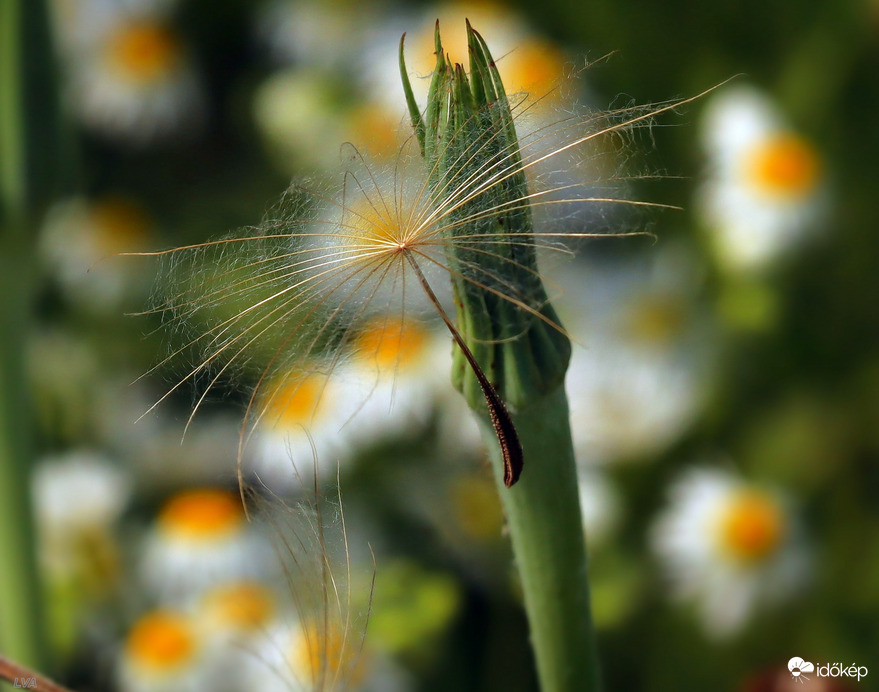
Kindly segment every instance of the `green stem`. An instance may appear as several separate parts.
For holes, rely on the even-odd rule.
[[[424,117],[419,110],[409,85],[401,43],[400,68],[413,126],[429,169],[432,191],[450,229],[446,255],[451,270],[458,323],[456,328],[445,318],[461,348],[453,365],[453,381],[485,423],[485,436],[493,452],[495,471],[518,565],[542,692],[591,692],[598,689],[598,664],[591,620],[585,544],[564,381],[570,355],[570,342],[560,327],[539,275],[527,184],[510,106],[494,60],[481,36],[468,25],[469,77],[461,65],[452,65],[443,50],[438,25],[435,34],[436,64]],[[525,464],[520,481],[511,473],[506,441],[515,438],[517,430]],[[508,434],[498,423],[497,411],[510,412],[514,429]],[[479,238],[491,239],[489,251],[476,247]],[[484,397],[494,414],[486,418]],[[433,293],[421,277],[429,296]]]
[[[24,664],[36,667],[42,667],[42,624],[40,604],[41,589],[36,560],[30,489],[31,432],[29,399],[26,378],[24,339],[29,320],[31,289],[28,269],[33,266],[19,247],[5,241],[0,251],[0,295],[4,296],[0,319],[0,420],[0,541],[0,651]]]
[[[21,29],[23,24],[19,3],[15,0],[0,0],[0,206],[4,224],[3,234],[21,231],[26,202],[26,163],[24,151],[24,143]]]
[[[493,466],[507,521],[522,588],[542,692],[589,692],[599,689],[598,660],[591,617],[586,551],[569,423],[567,400],[563,386],[513,417],[522,444],[527,466],[519,482],[510,489],[504,488],[502,459],[491,427],[483,425],[484,436],[492,451]]]
[[[26,340],[31,321],[35,261],[32,228],[37,206],[47,198],[58,165],[50,123],[54,113],[54,85],[50,77],[52,57],[47,38],[44,6],[36,0],[0,0],[0,295],[3,301],[0,310],[0,651],[32,668],[43,666],[43,624],[41,610],[41,587],[37,565],[30,487],[30,470],[32,455],[32,431],[26,370]]]

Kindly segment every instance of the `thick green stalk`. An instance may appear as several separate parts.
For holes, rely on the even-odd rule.
[[[516,485],[508,489],[503,486],[503,466],[490,425],[483,425],[484,436],[492,452],[493,467],[506,516],[522,587],[541,688],[545,692],[587,692],[599,689],[599,672],[591,617],[586,554],[569,423],[567,400],[563,386],[554,392],[534,402],[514,418],[524,452],[527,470]]]
[[[21,245],[5,237],[0,252],[0,290],[4,296],[0,319],[0,444],[0,652],[17,661],[39,669],[45,662],[42,657],[42,619],[40,605],[41,588],[36,564],[35,543],[31,508],[29,474],[31,454],[31,431],[24,351],[24,339],[29,320],[32,264],[21,250]]]
[[[24,152],[24,139],[23,78],[21,40],[22,18],[18,0],[0,0],[0,206],[2,212],[4,236],[19,230],[22,225],[26,194],[26,164]]]
[[[40,207],[46,202],[57,178],[60,164],[57,145],[58,123],[51,54],[44,4],[38,0],[0,0],[0,297],[0,482],[0,652],[34,668],[43,666],[43,624],[40,604],[41,588],[37,566],[30,489],[30,464],[32,457],[32,431],[26,371],[25,344],[31,321],[35,268],[33,226]]]
[[[447,61],[437,28],[435,44],[437,60],[425,113],[421,115],[409,85],[401,50],[401,71],[414,129],[430,172],[430,187],[448,233],[447,254],[455,297],[458,331],[486,377],[478,377],[462,350],[455,357],[452,380],[482,419],[495,460],[494,465],[522,584],[542,692],[589,692],[598,689],[598,666],[590,611],[586,553],[564,383],[571,347],[550,304],[538,272],[529,195],[510,107],[495,64],[482,37],[468,25],[470,73]],[[524,469],[520,481],[507,490],[503,456],[485,412],[484,389],[479,379],[487,379],[505,401],[524,451]]]

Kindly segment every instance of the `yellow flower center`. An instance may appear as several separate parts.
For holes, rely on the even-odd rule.
[[[360,357],[378,368],[380,372],[392,371],[413,365],[424,354],[429,335],[424,328],[410,320],[404,321],[397,318],[389,317],[373,321],[359,335],[356,341],[355,348]]]
[[[685,314],[679,302],[668,297],[652,296],[642,300],[631,310],[625,325],[627,336],[641,343],[662,344],[668,343],[679,330],[684,322]]]
[[[530,96],[539,98],[550,92],[564,78],[565,58],[562,52],[551,42],[537,38],[533,38],[518,46],[506,56],[499,58],[497,65],[508,94],[527,92]]]
[[[450,496],[453,515],[457,523],[465,535],[481,540],[499,537],[503,527],[503,515],[498,500],[497,492],[493,484],[480,478],[462,478],[454,482],[450,489]]]
[[[159,23],[147,21],[140,21],[123,27],[111,38],[108,48],[108,57],[111,65],[121,77],[136,83],[148,83],[158,81],[170,72],[181,60],[182,50],[178,37],[171,28]]]
[[[239,630],[256,630],[266,625],[275,611],[274,600],[265,586],[251,581],[222,586],[212,590],[204,597],[204,606],[209,618],[221,625]]]
[[[125,647],[128,658],[139,667],[155,673],[169,672],[191,661],[196,651],[196,640],[190,624],[183,616],[168,612],[158,611],[145,616],[136,623],[128,635]]]
[[[311,423],[320,412],[326,407],[325,392],[327,385],[327,376],[319,374],[311,374],[304,377],[289,377],[284,379],[277,385],[267,389],[265,419],[267,424],[283,429],[293,428]]]
[[[223,536],[241,529],[244,521],[244,517],[239,497],[226,491],[217,489],[196,489],[181,493],[170,499],[163,508],[159,517],[160,524],[164,530],[175,535],[189,539],[209,539]]]
[[[121,252],[142,247],[149,235],[150,224],[146,214],[141,206],[127,199],[116,197],[109,197],[92,204],[91,214],[96,232],[96,239],[98,247],[109,253]]]
[[[789,198],[803,197],[814,189],[820,173],[820,165],[816,153],[808,143],[795,135],[783,134],[770,139],[750,153],[747,164],[749,180],[757,190],[771,196]]]
[[[565,65],[565,55],[551,42],[543,38],[532,36],[525,37],[509,36],[509,9],[492,2],[479,2],[467,5],[455,3],[440,11],[439,16],[444,50],[453,64],[461,64],[469,70],[469,50],[464,20],[468,17],[473,27],[486,37],[493,54],[507,94],[511,95],[526,92],[535,97],[542,97],[548,92],[564,77]],[[435,68],[435,49],[433,25],[420,33],[413,39],[412,66],[416,75],[423,76],[429,75]],[[505,52],[498,52],[492,39],[493,35],[506,40],[507,44],[514,48]]]
[[[363,680],[367,671],[366,659],[360,655],[360,642],[346,635],[338,625],[329,625],[326,629],[304,625],[294,643],[289,655],[293,670],[304,676],[308,676],[313,685],[335,680],[344,681],[347,687],[356,688]]]
[[[365,253],[367,259],[375,250],[390,249],[404,241],[394,211],[385,208],[383,199],[380,197],[373,200],[364,196],[348,204],[344,210],[340,231],[344,241],[350,245],[353,252],[358,254]]]
[[[376,104],[364,104],[353,109],[349,116],[348,127],[350,139],[356,144],[364,147],[375,156],[388,157],[395,155],[399,146],[398,131],[398,122],[394,115],[386,109]]]
[[[784,517],[781,509],[773,499],[758,491],[743,491],[730,501],[729,505],[725,508],[720,521],[721,544],[725,552],[737,560],[749,563],[758,562],[768,557],[779,547],[786,530]]]

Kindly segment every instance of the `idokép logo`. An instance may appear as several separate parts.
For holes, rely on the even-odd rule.
[[[805,673],[813,673],[818,677],[832,677],[836,678],[847,677],[859,680],[869,674],[866,666],[860,666],[854,663],[848,666],[840,663],[813,664],[799,657],[792,657],[788,663],[788,668],[794,680],[800,682],[811,679]]]

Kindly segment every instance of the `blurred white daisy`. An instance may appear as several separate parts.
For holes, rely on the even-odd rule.
[[[618,490],[601,470],[593,468],[579,468],[578,473],[578,485],[580,504],[587,544],[590,549],[603,545],[612,535],[617,528],[621,519],[622,511],[622,499]]]
[[[507,557],[507,547],[503,539],[504,517],[496,485],[487,468],[474,472],[471,458],[440,456],[439,461],[442,465],[442,475],[427,472],[423,466],[406,468],[393,476],[401,502],[408,511],[421,522],[428,522],[449,551],[457,558],[462,568],[478,579],[484,579],[488,572],[487,565],[505,564]],[[380,584],[380,594],[392,587],[383,565]],[[391,613],[377,613],[375,622],[382,632]],[[406,638],[405,632],[401,630],[398,637],[392,632],[392,639]]]
[[[198,630],[202,634],[209,659],[210,677],[209,689],[236,692],[248,689],[243,672],[280,614],[278,595],[267,584],[251,581],[223,583],[212,588],[203,595],[194,612]]]
[[[332,622],[325,626],[319,618],[312,621],[305,620],[289,625],[281,625],[274,628],[249,663],[245,672],[248,689],[258,689],[267,692],[331,692],[345,690],[349,692],[402,692],[410,687],[404,674],[389,661],[364,645],[362,632],[352,631]]]
[[[402,122],[397,112],[377,100],[363,99],[350,106],[343,114],[343,131],[344,141],[351,142],[363,153],[368,155],[374,160],[390,160],[401,151],[409,133],[407,128],[401,127]]]
[[[95,348],[80,334],[75,335],[56,326],[43,329],[32,335],[28,347],[28,376],[32,389],[32,395],[40,426],[65,440],[87,439],[93,433],[96,414],[94,403],[95,391],[101,386],[105,372]]]
[[[352,445],[358,446],[425,426],[436,408],[438,393],[448,386],[448,379],[451,368],[451,348],[446,333],[426,323],[389,315],[371,317],[354,339],[352,356],[338,376],[355,398],[361,402],[356,412],[344,426],[343,432]]]
[[[239,494],[216,488],[197,488],[181,492],[169,499],[162,508],[156,521],[145,540],[140,560],[141,575],[148,590],[159,602],[180,605],[189,605],[210,587],[233,580],[259,579],[273,574],[277,562],[270,542],[260,531],[258,525],[247,523]]]
[[[203,645],[193,621],[186,615],[171,611],[159,610],[144,615],[132,626],[121,649],[116,672],[119,692],[199,692],[209,688],[208,667]]]
[[[562,321],[574,335],[585,334],[585,348],[574,347],[566,381],[570,406],[572,433],[580,465],[614,461],[642,459],[662,452],[687,430],[705,401],[716,345],[710,324],[693,299],[696,282],[688,255],[668,252],[656,257],[651,267],[637,260],[579,264],[560,281],[566,294],[557,302]]]
[[[254,451],[247,467],[272,488],[311,488],[313,468],[323,480],[335,478],[339,462],[343,462],[358,448],[426,425],[436,409],[441,384],[446,384],[451,363],[449,342],[443,333],[413,319],[386,316],[369,319],[350,343],[351,356],[330,375],[315,372],[303,377],[293,376],[267,388],[259,406],[263,410],[253,440]]]
[[[319,479],[335,479],[340,459],[344,457],[346,449],[339,432],[357,408],[357,400],[338,378],[317,370],[306,374],[292,373],[264,386],[255,403],[261,413],[252,439],[247,448],[246,469],[257,476],[260,482],[277,491],[291,491],[308,490],[312,487],[315,470]]]
[[[191,128],[199,123],[203,106],[202,86],[183,39],[170,22],[165,2],[100,2],[82,3],[91,7],[88,11],[80,9],[73,21],[77,26],[61,44],[69,49],[65,65],[68,71],[69,100],[85,124],[99,133],[137,144],[143,144],[159,137]]]
[[[147,493],[160,496],[180,488],[236,482],[237,453],[240,436],[241,418],[233,411],[212,411],[210,415],[196,416],[184,431],[178,413],[166,407],[153,407],[166,391],[162,383],[136,372],[120,372],[110,376],[105,372],[91,382],[95,394],[88,402],[88,411],[92,418],[90,431],[103,441],[104,445],[124,457],[140,488]]]
[[[200,625],[211,636],[235,640],[242,635],[248,636],[267,627],[278,615],[277,595],[265,584],[254,581],[240,581],[220,584],[211,588],[203,594],[197,608],[197,613]]]
[[[793,596],[802,589],[809,577],[809,559],[799,524],[788,499],[781,493],[744,480],[729,471],[710,469],[692,469],[681,476],[670,488],[668,505],[656,519],[651,536],[654,550],[668,573],[674,594],[695,606],[708,633],[717,637],[729,636],[741,629],[752,615]]]
[[[76,451],[57,456],[49,457],[39,462],[34,470],[33,485],[35,507],[41,526],[52,532],[61,532],[104,528],[112,524],[124,511],[131,494],[131,479],[124,470],[100,454],[92,451]]]
[[[267,152],[280,170],[292,174],[301,173],[303,169],[332,169],[339,166],[342,155],[340,149],[343,143],[350,142],[362,153],[378,159],[388,159],[395,155],[403,143],[400,114],[377,101],[365,99],[353,100],[343,87],[328,73],[315,69],[289,68],[272,74],[259,86],[254,95],[253,109],[255,122],[265,142]]]
[[[340,69],[357,56],[363,40],[363,29],[381,9],[375,2],[368,4],[359,3],[352,0],[271,0],[263,4],[257,16],[257,37],[268,49],[272,57],[279,62],[318,66],[324,69]]]
[[[91,311],[104,312],[116,309],[122,301],[146,292],[149,282],[147,273],[112,256],[117,253],[148,250],[153,237],[154,224],[145,209],[136,201],[120,196],[105,196],[90,200],[83,197],[75,197],[55,203],[47,213],[40,238],[40,250],[46,264],[63,289],[65,296],[82,307]]]
[[[35,467],[32,479],[32,489],[40,539],[40,559],[50,575],[63,578],[74,577],[94,591],[107,588],[118,574],[118,547],[112,534],[113,526],[127,506],[132,490],[132,480],[124,470],[100,454],[92,451],[76,451],[42,460]]]
[[[826,196],[823,184],[823,160],[814,145],[793,130],[781,115],[769,96],[750,86],[738,85],[721,90],[707,102],[703,116],[703,142],[709,161],[709,174],[699,193],[698,208],[720,264],[730,271],[749,271],[762,269],[788,254],[811,236],[820,222],[826,205]]]
[[[275,73],[267,78],[257,89],[254,95],[253,108],[255,122],[266,143],[266,147],[276,165],[285,172],[293,173],[306,169],[327,169],[339,164],[339,146],[344,141],[340,113],[344,106],[338,87],[331,77],[318,70],[290,68]]]
[[[504,517],[497,493],[497,489],[491,479],[482,474],[468,473],[452,477],[446,484],[446,491],[441,499],[442,508],[433,507],[441,513],[444,507],[446,515],[433,517],[444,533],[452,532],[468,541],[483,544],[497,542],[502,535],[504,526]]]
[[[610,342],[598,344],[586,350],[577,348],[573,352],[566,380],[572,421],[572,433],[578,457],[583,464],[602,463],[645,459],[662,452],[677,440],[691,425],[703,405],[705,384],[699,365],[683,357],[677,358],[670,354],[641,352]]]
[[[487,448],[478,419],[459,392],[451,389],[447,380],[445,394],[439,400],[437,424],[438,451],[439,457],[460,459],[465,458],[484,458]],[[450,371],[440,371],[439,366],[436,371],[441,375],[448,375]],[[493,440],[495,435],[492,430],[489,434]]]
[[[131,408],[118,412],[114,417],[120,421],[121,427],[112,432],[117,444],[129,443],[136,446],[131,455],[136,464],[139,482],[160,490],[205,484],[236,482],[237,454],[240,432],[240,419],[233,414],[214,414],[194,419],[183,437],[178,420],[164,413],[155,414],[156,420],[152,425],[141,420],[134,426],[133,421],[158,399],[155,397],[136,410],[133,417]]]

